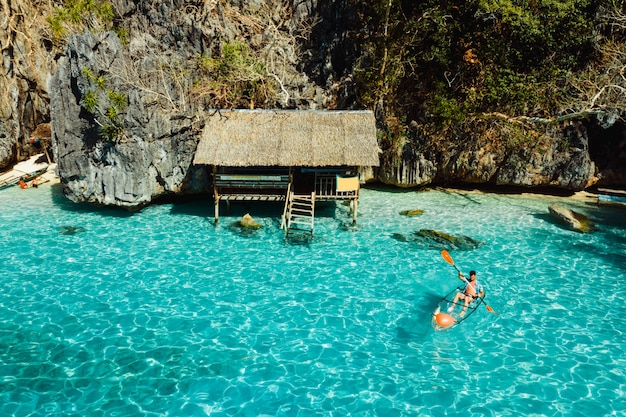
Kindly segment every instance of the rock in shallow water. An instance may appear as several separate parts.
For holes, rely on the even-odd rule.
[[[397,233],[393,233],[392,236],[395,240],[402,242],[410,242],[419,244],[431,248],[453,250],[469,250],[476,249],[484,243],[482,242],[467,236],[455,236],[434,230],[421,229],[408,236],[404,234]]]
[[[415,216],[419,216],[423,214],[424,212],[424,210],[418,209],[413,209],[411,210],[404,210],[399,213],[402,215],[411,217]]]
[[[571,229],[579,232],[586,233],[592,231],[594,226],[592,221],[584,215],[571,210],[556,204],[548,206],[549,213],[563,224],[567,225]]]

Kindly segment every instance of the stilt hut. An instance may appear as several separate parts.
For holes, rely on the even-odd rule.
[[[312,232],[315,200],[350,200],[355,222],[360,183],[358,173],[360,168],[378,166],[380,150],[377,143],[374,114],[370,111],[218,110],[209,116],[194,158],[194,164],[207,166],[212,172],[215,210],[215,221],[219,221],[219,201],[286,201],[283,213],[283,226],[287,231],[298,228],[293,223],[311,223],[304,228]],[[301,211],[295,207],[305,205]]]

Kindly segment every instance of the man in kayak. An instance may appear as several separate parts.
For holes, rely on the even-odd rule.
[[[459,279],[463,280],[466,284],[462,292],[459,292],[456,294],[451,306],[448,308],[448,312],[452,312],[455,306],[459,300],[464,300],[464,305],[463,309],[460,314],[460,318],[465,315],[468,305],[475,300],[480,297],[484,297],[484,289],[482,285],[477,281],[476,274],[475,270],[470,271],[470,276],[469,281],[463,276],[462,272],[459,272]]]

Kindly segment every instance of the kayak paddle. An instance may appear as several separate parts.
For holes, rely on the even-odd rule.
[[[459,269],[455,264],[452,258],[448,252],[448,251],[444,249],[441,253],[442,256],[445,261],[455,267],[455,268],[458,272],[462,274],[462,273]],[[488,312],[495,314],[499,316],[499,313],[495,312],[490,306],[485,303],[486,308]],[[483,301],[484,303],[484,298]]]

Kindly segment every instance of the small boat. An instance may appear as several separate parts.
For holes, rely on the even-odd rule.
[[[598,188],[598,204],[626,208],[626,191],[622,190],[607,189],[603,188]]]
[[[463,292],[463,287],[459,287],[454,289],[441,299],[436,308],[433,312],[431,321],[432,325],[435,330],[448,330],[460,324],[475,312],[477,308],[481,306],[484,302],[484,296],[476,299],[468,305],[465,315],[459,316],[464,306],[464,301],[460,300],[454,303],[454,297],[459,292]],[[448,309],[454,304],[455,304],[452,312],[448,312]]]
[[[46,167],[29,173],[17,172],[13,171],[6,175],[0,176],[0,190],[14,186],[18,184],[22,180],[27,183],[37,178],[46,172],[48,167]]]

